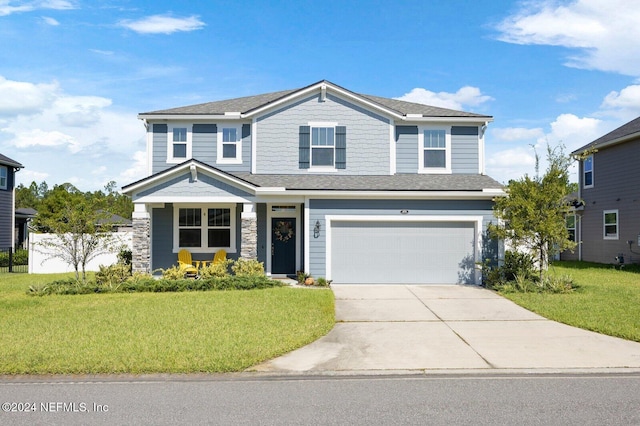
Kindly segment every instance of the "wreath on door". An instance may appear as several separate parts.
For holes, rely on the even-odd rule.
[[[291,222],[287,221],[278,221],[275,228],[274,233],[276,237],[279,241],[286,242],[294,236],[293,228]]]

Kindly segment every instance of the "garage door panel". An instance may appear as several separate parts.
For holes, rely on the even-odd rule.
[[[448,283],[469,282],[474,276],[468,269],[473,267],[475,248],[475,227],[473,222],[361,222],[337,221],[332,223],[331,263],[333,280],[337,283]]]

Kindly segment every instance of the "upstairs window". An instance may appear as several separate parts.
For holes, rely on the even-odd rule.
[[[5,190],[8,188],[8,168],[5,166],[0,166],[0,189]]]
[[[593,154],[584,159],[583,164],[583,188],[589,188],[593,187]]]
[[[618,233],[618,210],[605,210],[603,213],[603,239],[609,239],[616,240],[619,238]]]
[[[335,131],[334,127],[311,127],[311,166],[315,167],[319,166],[334,167],[335,155]]]
[[[217,163],[238,164],[242,162],[242,152],[241,126],[224,126],[218,125],[218,132],[217,157]]]
[[[440,128],[421,128],[419,135],[419,172],[424,173],[451,173],[451,164],[450,131]]]
[[[186,127],[180,127],[176,126],[174,127],[169,127],[168,132],[168,156],[167,161],[171,163],[179,163],[191,158],[191,131]]]

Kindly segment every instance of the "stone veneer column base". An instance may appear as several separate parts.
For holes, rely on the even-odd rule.
[[[134,218],[132,220],[133,233],[132,252],[132,272],[146,273],[150,273],[150,220],[148,217],[142,218]]]
[[[243,211],[241,221],[241,250],[240,257],[244,259],[253,260],[257,259],[257,218],[255,213],[244,213]]]

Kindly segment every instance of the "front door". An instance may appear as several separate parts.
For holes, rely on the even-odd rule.
[[[271,266],[271,274],[295,274],[296,262],[296,218],[272,218],[271,253],[272,253]]]

